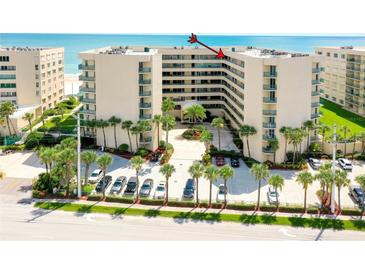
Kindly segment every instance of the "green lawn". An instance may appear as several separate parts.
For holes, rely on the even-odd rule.
[[[63,118],[59,124],[58,123],[58,127],[53,121],[53,118],[51,118],[45,122],[45,127],[46,127],[48,131],[60,131],[66,133],[72,133],[73,129],[75,129],[77,124],[77,120],[72,116],[68,114],[65,114]],[[44,128],[43,126],[39,128],[41,131],[45,129]]]
[[[338,105],[324,99],[321,99],[321,104],[320,110],[322,113],[322,117],[320,118],[320,122],[333,128],[334,122],[337,126],[337,133],[342,136],[342,132],[339,130],[342,126],[347,125],[350,129],[352,134],[358,134],[365,131],[365,118],[348,111],[342,108]],[[332,135],[332,130],[327,133]]]
[[[192,212],[181,212],[150,209],[143,209],[116,207],[93,205],[86,205],[70,203],[46,202],[37,202],[34,207],[50,210],[59,210],[83,213],[101,213],[115,215],[121,215],[144,216],[149,218],[156,217],[164,217],[178,219],[187,219],[200,221],[221,222],[233,222],[252,225],[258,224],[277,225],[282,225],[296,227],[302,227],[322,229],[345,230],[350,230],[365,231],[365,221],[361,220],[347,220],[315,218],[289,217],[281,217],[273,216],[270,214],[259,215],[237,214],[206,213]]]

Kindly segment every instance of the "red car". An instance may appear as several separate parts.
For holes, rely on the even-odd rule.
[[[221,166],[225,165],[225,158],[222,156],[216,156],[216,164],[217,166]]]

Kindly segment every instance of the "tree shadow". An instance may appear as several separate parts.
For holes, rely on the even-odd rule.
[[[265,215],[261,215],[260,218],[262,223],[265,224],[269,225],[275,223],[277,220],[276,216],[275,216],[272,214],[263,214]]]
[[[260,223],[260,221],[258,217],[258,216],[254,213],[250,215],[244,214],[241,215],[240,214],[239,219],[242,224],[249,225],[254,225]]]
[[[42,208],[38,208],[34,210],[31,211],[31,213],[34,217],[25,221],[28,222],[32,222],[41,217],[49,214],[61,208],[67,204],[65,203],[46,203],[40,202],[36,204],[43,207]]]
[[[22,185],[24,186],[20,186],[20,188],[16,191],[23,192],[28,192],[32,190],[32,185]]]
[[[159,216],[160,215],[160,211],[156,209],[150,209],[148,210],[142,215],[148,218],[155,218]]]
[[[297,217],[288,217],[289,223],[290,221],[291,226],[296,227],[305,227],[306,223],[306,219],[305,218]]]
[[[31,198],[23,198],[17,201],[18,204],[29,205],[33,202],[33,199]]]
[[[350,220],[350,221],[355,228],[363,230],[365,229],[365,221],[363,220]]]

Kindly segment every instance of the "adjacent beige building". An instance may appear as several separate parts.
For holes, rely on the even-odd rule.
[[[64,48],[41,48],[19,47],[0,47],[0,103],[7,101],[11,101],[17,106],[18,110],[12,117],[19,130],[26,122],[21,120],[20,114],[27,112],[31,112],[38,116],[45,110],[53,107],[64,98]],[[1,132],[6,134],[7,130],[5,126],[1,126]]]
[[[107,119],[114,115],[123,119],[136,121],[141,118],[149,119],[155,114],[159,114],[162,98],[171,97],[177,105],[173,115],[183,120],[182,109],[194,103],[202,104],[213,116],[224,116],[235,129],[244,124],[248,124],[256,128],[257,134],[250,138],[251,156],[260,161],[273,160],[273,151],[269,145],[269,139],[276,137],[280,143],[280,148],[276,154],[276,161],[283,161],[284,153],[284,139],[279,132],[282,126],[300,127],[305,120],[317,121],[319,117],[319,94],[321,82],[319,76],[321,69],[319,56],[248,47],[226,47],[222,48],[226,58],[216,59],[215,54],[205,48],[191,47],[109,47],[80,53],[82,74],[79,79],[83,81],[82,89],[84,105],[84,119]],[[108,145],[114,146],[112,128],[108,128]],[[127,143],[126,134],[119,134],[119,142]],[[156,135],[151,133],[150,149],[157,145],[152,138]],[[102,144],[101,133],[99,129],[97,139],[98,145]]]
[[[343,47],[319,47],[315,49],[317,54],[323,56],[323,64],[324,70],[322,73],[323,83],[321,93],[322,97],[335,103],[350,111],[360,115],[365,116],[365,47],[359,47],[345,46]]]

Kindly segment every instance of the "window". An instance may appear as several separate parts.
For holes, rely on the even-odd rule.
[[[0,62],[9,62],[9,56],[0,56]]]
[[[327,98],[328,100],[329,96],[328,94],[327,94],[325,94],[325,98]]]
[[[338,58],[338,54],[336,53],[334,53],[334,57],[337,58]]]
[[[0,71],[7,71],[16,70],[16,67],[14,66],[0,66]]]
[[[336,97],[332,97],[332,99],[335,103],[336,101]]]
[[[345,54],[341,54],[341,59],[345,59]]]
[[[45,69],[45,65],[43,63],[42,65],[42,69]]]
[[[38,89],[39,85],[39,82],[36,82],[36,86]]]
[[[35,65],[35,70],[39,70],[39,65]]]
[[[1,83],[0,86],[0,88],[16,88],[16,84],[14,83]]]
[[[328,51],[327,53],[327,57],[330,57],[331,55]]]
[[[320,51],[317,52],[318,55],[322,55],[322,52]]]
[[[339,101],[340,101],[340,104],[344,104],[344,102],[341,98]]]

